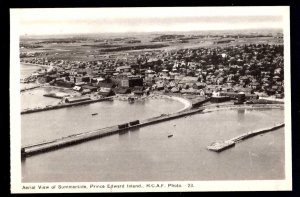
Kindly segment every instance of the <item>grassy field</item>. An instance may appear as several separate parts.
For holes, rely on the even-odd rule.
[[[89,35],[73,36],[69,35],[57,37],[52,36],[46,37],[21,37],[22,46],[31,46],[40,45],[43,47],[36,48],[22,47],[19,52],[41,52],[45,53],[44,57],[58,59],[67,60],[90,61],[102,60],[104,55],[121,55],[127,53],[138,54],[142,52],[158,50],[171,50],[206,47],[220,47],[250,44],[283,44],[283,39],[277,37],[278,33],[269,34],[271,33],[266,33],[259,37],[262,34],[243,33],[249,37],[237,37],[236,35],[242,35],[240,32],[236,33],[226,34],[218,32],[210,33],[212,32],[200,33],[185,33],[180,32],[176,37],[176,34],[150,33],[133,34]],[[157,41],[160,37],[169,39]],[[248,35],[257,36],[252,38]],[[226,39],[231,41],[226,43]],[[137,39],[140,43],[135,42]],[[225,44],[221,42],[225,40]],[[270,35],[268,37],[264,35]]]

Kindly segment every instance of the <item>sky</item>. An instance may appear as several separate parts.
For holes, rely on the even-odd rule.
[[[174,31],[195,31],[218,30],[232,30],[272,28],[277,29],[283,27],[283,14],[288,13],[288,7],[276,6],[271,7],[178,7],[168,8],[164,7],[150,8],[70,8],[24,9],[11,9],[11,22],[17,21],[20,35],[38,35],[61,34],[107,33],[136,32],[151,32]]]

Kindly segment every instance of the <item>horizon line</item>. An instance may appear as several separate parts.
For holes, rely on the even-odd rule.
[[[258,28],[240,29],[215,29],[195,30],[185,31],[181,30],[163,31],[133,31],[115,32],[98,32],[74,33],[65,33],[55,34],[57,33],[51,34],[22,34],[19,36],[57,36],[62,35],[60,36],[69,35],[83,35],[100,34],[120,34],[122,33],[127,34],[149,33],[166,33],[171,32],[175,33],[186,32],[206,32],[211,31],[215,32],[220,31],[250,31],[267,30],[271,31],[269,30],[275,31],[273,30],[279,31],[283,31],[283,28],[275,28],[269,27],[271,28]]]

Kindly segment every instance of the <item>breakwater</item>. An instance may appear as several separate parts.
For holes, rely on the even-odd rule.
[[[205,105],[205,109],[204,112],[210,112],[222,110],[239,109],[274,109],[284,109],[284,105],[282,104],[247,104],[237,105],[225,103],[226,104],[215,104]]]
[[[231,138],[231,139],[219,142],[215,142],[206,147],[208,148],[206,149],[213,151],[220,152],[231,147],[232,147],[238,142],[245,139],[267,132],[275,130],[284,126],[284,123],[279,123],[274,126],[260,129],[255,130],[247,132],[235,137]]]
[[[22,92],[34,89],[41,87],[41,85],[37,85],[37,86],[30,87],[21,89],[20,92]]]
[[[86,141],[111,135],[118,133],[122,133],[123,131],[153,124],[182,117],[193,114],[197,113],[202,112],[204,108],[198,108],[200,109],[195,109],[187,111],[178,112],[173,114],[162,114],[159,116],[140,121],[133,121],[131,122],[104,128],[92,131],[86,132],[65,137],[55,140],[45,142],[31,145],[25,146],[21,148],[21,154],[23,158],[33,155],[69,146],[85,142]],[[130,124],[134,122],[136,124]]]
[[[26,114],[38,112],[50,110],[53,110],[63,108],[74,106],[83,105],[98,102],[110,100],[114,97],[106,97],[104,98],[103,98],[91,100],[84,101],[72,103],[65,103],[57,105],[42,107],[40,107],[32,109],[26,109],[22,111],[21,110],[21,114]]]
[[[63,99],[65,97],[71,96],[67,94],[60,94],[60,95],[56,93],[46,93],[48,94],[44,94],[43,96],[53,98],[59,99]]]

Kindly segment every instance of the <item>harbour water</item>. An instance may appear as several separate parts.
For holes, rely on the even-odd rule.
[[[25,114],[21,116],[22,140],[22,145],[26,145],[48,140],[55,139],[71,135],[89,131],[135,120],[141,120],[159,115],[163,113],[172,113],[181,109],[185,106],[180,102],[169,99],[151,99],[153,100],[148,100],[136,102],[133,104],[128,103],[128,101],[121,101],[117,100],[111,101],[106,101],[90,104],[71,107],[48,111],[39,112],[30,114]],[[93,117],[94,113],[99,113]]]
[[[36,65],[28,64],[23,64],[21,63],[20,65],[21,71],[20,75],[21,79],[22,79],[29,76],[31,74],[37,70],[41,68],[40,67]]]
[[[22,161],[22,182],[94,182],[117,181],[168,181],[177,180],[181,181],[194,180],[260,180],[281,179],[285,178],[284,169],[284,128],[269,132],[238,143],[235,147],[219,153],[212,152],[206,149],[207,145],[214,141],[227,139],[252,130],[270,126],[284,121],[284,111],[279,109],[265,110],[241,110],[214,111],[216,112],[193,115],[132,130],[124,133],[93,140],[85,143],[34,156],[29,157]],[[25,145],[66,136],[138,119],[143,119],[156,116],[162,113],[172,113],[184,107],[182,103],[169,99],[153,99],[131,104],[125,101],[111,101],[96,103],[88,105],[21,115],[21,127],[22,145]],[[91,113],[99,113],[93,117]],[[171,133],[173,137],[168,138]]]
[[[29,76],[36,71],[42,68],[36,65],[28,64],[22,64],[21,62],[20,67],[20,78],[23,79],[24,79]],[[31,88],[32,87],[37,85],[33,83],[21,83],[20,86],[21,89]]]
[[[74,182],[131,181],[157,181],[186,180],[251,180],[284,179],[284,128],[251,138],[239,143],[235,147],[219,153],[212,152],[206,149],[207,145],[214,141],[226,139],[250,130],[272,125],[277,122],[283,122],[283,110],[230,110],[194,115],[133,130],[123,134],[110,136],[51,152],[26,158],[22,163],[22,174],[24,182]],[[90,125],[90,121],[70,122],[66,121],[64,125],[71,125],[83,127]],[[37,131],[42,136],[46,130],[31,130],[33,136]],[[56,127],[57,124],[48,124],[48,127]],[[167,138],[170,133],[173,137]]]
[[[44,107],[48,105],[55,105],[59,103],[60,101],[60,99],[59,99],[48,97],[43,96],[44,94],[49,93],[53,91],[53,89],[49,87],[44,87],[42,88],[37,88],[30,90],[26,90],[28,91],[21,92],[21,110],[23,110],[27,108]]]

